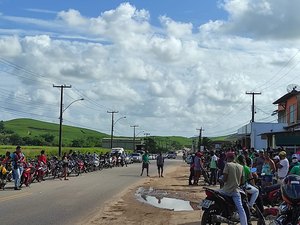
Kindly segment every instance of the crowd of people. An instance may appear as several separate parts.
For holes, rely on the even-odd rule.
[[[239,150],[235,149],[230,149],[214,151],[199,151],[186,158],[186,160],[190,165],[189,185],[198,185],[200,177],[203,176],[203,180],[206,185],[217,185],[217,180],[221,187],[220,192],[225,195],[232,197],[233,200],[236,206],[240,217],[240,221],[242,225],[248,224],[245,212],[242,203],[240,193],[238,190],[242,185],[245,191],[250,194],[249,205],[250,210],[255,210],[254,205],[259,195],[259,190],[257,186],[266,187],[276,183],[281,184],[286,176],[290,174],[300,175],[300,163],[297,153],[288,158],[285,149],[278,149],[274,150],[268,149],[256,150],[252,148]]]
[[[284,178],[289,174],[293,174],[300,175],[300,162],[297,154],[294,154],[288,159],[286,151],[283,149],[269,150],[271,149],[256,150],[253,148],[241,150],[231,149],[213,151],[199,151],[193,154],[186,156],[186,160],[190,165],[190,170],[189,185],[197,185],[201,176],[202,176],[205,183],[209,185],[216,185],[218,180],[223,174],[226,163],[226,153],[231,152],[235,154],[235,161],[242,165],[246,166],[250,169],[255,168],[255,175],[261,178],[263,185],[270,185],[276,183],[281,183]]]

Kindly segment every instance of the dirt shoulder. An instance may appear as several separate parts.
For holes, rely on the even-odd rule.
[[[135,224],[146,225],[159,225],[157,224],[166,225],[166,224],[173,225],[194,225],[199,224],[200,218],[200,211],[197,207],[200,200],[204,198],[204,194],[202,186],[188,186],[189,166],[183,162],[179,166],[168,168],[163,178],[159,178],[158,176],[152,177],[145,177],[145,179],[133,185],[128,189],[117,196],[109,202],[107,202],[103,208],[97,210],[96,214],[88,221],[81,221],[80,224],[97,225],[111,225],[118,224],[131,225]],[[139,187],[143,187],[145,189],[157,190],[166,194],[164,197],[168,197],[190,201],[190,205],[195,209],[192,211],[176,211],[165,209],[155,207],[137,200],[136,192]]]

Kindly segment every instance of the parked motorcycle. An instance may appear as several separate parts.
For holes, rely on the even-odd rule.
[[[290,175],[285,178],[281,187],[281,193],[283,201],[283,202],[279,207],[279,216],[270,224],[275,225],[300,225],[300,176],[294,175]]]
[[[261,188],[259,188],[261,196],[264,206],[279,206],[282,201],[281,192],[280,187],[282,186],[279,184],[275,184],[273,185]]]
[[[227,196],[223,194],[217,190],[210,189],[205,187],[206,198],[202,201],[201,206],[203,213],[201,223],[202,225],[213,224],[220,225],[221,223],[232,224],[239,224],[239,215],[237,211],[236,207],[232,198]],[[241,195],[242,199],[242,203],[247,216],[248,220],[257,220],[257,225],[265,225],[265,221],[263,216],[259,208],[255,204],[255,212],[251,214],[249,208],[248,201],[248,197],[246,193],[241,189],[239,191]]]
[[[10,176],[12,172],[11,170],[9,171],[4,167],[6,166],[0,165],[0,189],[3,189],[4,190],[8,180],[9,174]]]
[[[32,182],[34,173],[35,173],[35,169],[34,166],[31,165],[31,163],[24,163],[24,169],[22,175],[21,174],[20,186],[20,188],[23,184],[28,187]]]

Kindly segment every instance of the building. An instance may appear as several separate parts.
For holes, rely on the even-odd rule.
[[[278,118],[278,123],[284,123],[285,125],[282,131],[275,132],[275,131],[271,132],[267,132],[262,134],[262,138],[266,138],[268,141],[268,146],[274,148],[279,147],[283,147],[291,154],[297,151],[300,147],[300,92],[294,89],[274,102],[278,107],[276,111]]]
[[[252,122],[240,128],[237,133],[238,140],[240,145],[248,148],[253,147],[256,149],[268,148],[269,147],[275,149],[283,147],[289,154],[293,153],[300,150],[300,91],[296,90],[296,86],[295,88],[274,102],[273,104],[277,105],[277,110],[273,112],[276,113],[278,117],[277,119],[277,123],[262,123]]]
[[[254,122],[250,122],[250,123],[238,129],[236,136],[240,145],[249,149],[249,148],[253,147],[256,149],[261,149],[269,147],[268,142],[269,141],[265,136],[261,136],[262,133],[265,133],[280,132],[284,131],[284,127],[287,125],[284,123],[274,123]]]

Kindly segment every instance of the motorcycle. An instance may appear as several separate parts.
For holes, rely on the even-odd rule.
[[[260,188],[260,192],[262,197],[262,199],[264,206],[279,206],[282,201],[280,187],[282,185],[278,184],[273,184],[275,185],[267,186],[269,187]]]
[[[288,175],[284,180],[282,185],[281,188],[281,193],[283,201],[280,205],[279,208],[279,214],[277,218],[269,224],[276,225],[300,225],[300,176],[296,175]]]
[[[12,173],[11,169],[9,172],[5,167],[6,166],[0,165],[0,189],[3,189],[4,190],[8,180],[8,178],[11,174]]]
[[[35,171],[35,168],[30,164],[32,163],[24,163],[24,168],[23,172],[21,176],[20,185],[20,187],[24,184],[27,188],[32,182]]]
[[[202,211],[203,211],[201,223],[202,225],[207,224],[214,224],[219,225],[223,223],[234,225],[239,223],[239,215],[234,202],[232,198],[227,196],[216,190],[204,187],[206,195],[206,198],[202,201],[201,206]],[[246,213],[248,221],[256,220],[258,225],[265,225],[265,220],[263,214],[256,204],[255,207],[255,212],[250,213],[248,202],[248,196],[242,189],[238,189],[241,195],[243,207]]]

